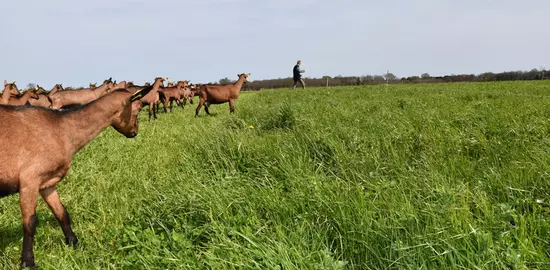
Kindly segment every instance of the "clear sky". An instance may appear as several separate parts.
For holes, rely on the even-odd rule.
[[[195,83],[216,81],[224,77],[235,79],[238,72],[252,73],[251,79],[289,77],[296,60],[302,59],[306,77],[381,74],[388,69],[399,77],[417,75],[427,72],[433,75],[491,72],[550,67],[550,0],[309,0],[77,0],[24,0],[13,1],[3,0],[0,4],[0,79],[16,80],[22,88],[31,82],[50,88],[55,83],[62,83],[66,86],[84,86],[91,82],[99,82],[111,76],[116,80],[151,81],[158,76],[167,76],[172,80],[190,80]]]

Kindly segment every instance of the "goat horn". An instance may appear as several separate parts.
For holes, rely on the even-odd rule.
[[[131,102],[138,100],[142,98],[149,93],[152,89],[152,87],[147,87],[145,88],[140,90],[133,94],[130,99]]]

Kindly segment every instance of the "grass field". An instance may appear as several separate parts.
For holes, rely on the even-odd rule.
[[[44,269],[443,269],[550,269],[550,86],[548,82],[469,83],[458,84],[373,86],[298,90],[266,90],[240,94],[235,115],[229,115],[227,104],[211,106],[212,117],[193,118],[195,104],[168,114],[160,113],[157,122],[147,122],[145,110],[140,116],[140,134],[134,139],[126,139],[110,127],[76,156],[68,177],[58,185],[59,193],[73,220],[73,228],[80,241],[77,251],[65,246],[62,231],[44,202],[40,200],[37,212],[39,222],[35,239],[36,263]],[[7,269],[18,268],[22,239],[18,195],[0,199],[0,264]]]

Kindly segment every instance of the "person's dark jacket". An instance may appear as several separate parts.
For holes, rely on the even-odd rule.
[[[301,79],[301,73],[305,72],[303,71],[305,70],[300,70],[300,65],[298,64],[296,64],[293,69],[293,78],[296,79]]]

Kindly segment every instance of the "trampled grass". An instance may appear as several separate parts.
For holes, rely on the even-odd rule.
[[[229,115],[227,104],[211,107],[212,117],[193,118],[195,104],[168,114],[161,113],[157,122],[147,122],[145,110],[141,115],[140,134],[134,139],[126,139],[110,127],[76,156],[69,177],[58,185],[59,193],[73,220],[73,228],[80,241],[77,251],[64,246],[63,233],[44,202],[40,200],[37,212],[39,223],[35,240],[36,263],[44,269],[450,269],[550,269],[550,105],[550,82],[508,82],[431,85],[377,86],[297,90],[268,90],[240,94],[235,115]],[[0,263],[5,269],[18,268],[22,238],[18,195],[0,199]]]

